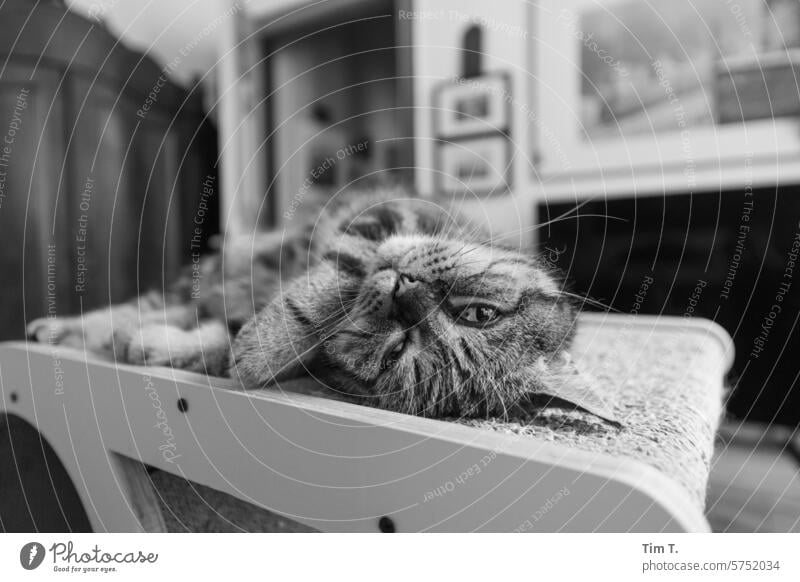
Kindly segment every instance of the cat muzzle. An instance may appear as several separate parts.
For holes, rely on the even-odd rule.
[[[429,311],[426,307],[428,292],[424,287],[423,283],[406,274],[399,273],[393,292],[393,300],[392,317],[407,326],[414,326],[423,321]]]

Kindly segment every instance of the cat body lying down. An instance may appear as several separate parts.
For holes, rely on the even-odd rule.
[[[555,275],[532,255],[496,244],[464,220],[429,202],[394,190],[353,196],[333,205],[293,234],[271,233],[232,243],[222,253],[204,258],[193,276],[187,274],[164,294],[151,292],[130,302],[75,317],[36,320],[28,326],[29,337],[42,341],[113,353],[119,362],[160,365],[238,378],[246,389],[262,388],[281,380],[309,373],[328,386],[364,404],[424,416],[505,416],[537,394],[557,397],[610,420],[612,414],[569,358],[568,349],[575,331],[577,313]]]

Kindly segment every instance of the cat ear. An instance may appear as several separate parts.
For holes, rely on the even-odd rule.
[[[616,425],[621,426],[610,406],[598,391],[596,383],[586,374],[579,369],[569,355],[565,352],[560,355],[549,358],[541,358],[533,367],[534,380],[531,386],[531,393],[553,397],[571,404]]]

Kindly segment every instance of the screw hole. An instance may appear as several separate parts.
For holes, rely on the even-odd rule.
[[[11,392],[10,395],[10,400],[12,403],[16,403],[18,400],[18,394],[15,392]]]
[[[379,528],[382,533],[395,533],[396,530],[395,525],[392,519],[385,516],[380,518],[379,523]]]
[[[177,402],[177,407],[180,412],[185,413],[188,411],[188,401],[184,398],[179,398]]]

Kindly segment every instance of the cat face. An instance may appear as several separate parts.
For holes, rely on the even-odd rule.
[[[365,400],[376,406],[407,413],[429,416],[477,415],[502,416],[523,397],[542,387],[574,332],[576,312],[567,300],[561,297],[558,281],[531,258],[515,251],[476,242],[466,244],[461,237],[446,238],[441,235],[395,234],[380,242],[370,253],[360,252],[356,289],[344,303],[346,314],[337,332],[327,342],[326,354],[331,364],[338,370],[339,384],[357,384]],[[336,257],[340,265],[353,260],[343,251]]]

